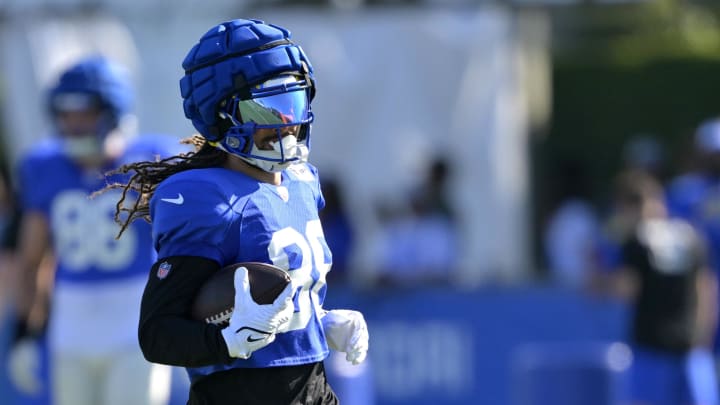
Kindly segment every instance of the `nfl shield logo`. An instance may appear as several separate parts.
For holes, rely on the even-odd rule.
[[[166,278],[170,271],[172,266],[168,262],[164,262],[160,264],[160,265],[157,272],[157,278],[162,279]]]

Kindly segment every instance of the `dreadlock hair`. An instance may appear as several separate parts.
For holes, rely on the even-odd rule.
[[[122,194],[116,205],[115,220],[121,227],[116,239],[120,238],[122,234],[134,220],[141,218],[150,223],[149,203],[158,185],[172,175],[186,170],[199,168],[218,167],[223,165],[227,159],[227,153],[211,145],[198,133],[188,138],[182,139],[181,143],[195,146],[195,151],[181,154],[155,161],[144,161],[127,164],[107,173],[107,175],[134,173],[126,183],[111,183],[91,196],[97,195],[113,189],[122,189]],[[138,195],[129,207],[125,205],[129,192],[134,192]]]

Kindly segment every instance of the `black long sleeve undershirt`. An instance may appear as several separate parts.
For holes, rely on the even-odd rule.
[[[191,319],[188,315],[198,288],[221,267],[218,263],[210,259],[193,256],[175,256],[161,259],[153,265],[143,294],[138,335],[141,349],[146,359],[150,362],[185,367],[197,367],[218,364],[225,364],[234,361],[228,354],[227,348],[218,326]],[[166,262],[172,267],[164,279],[157,276],[159,265]]]

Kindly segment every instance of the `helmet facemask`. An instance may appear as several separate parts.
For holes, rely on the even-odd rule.
[[[307,161],[310,146],[309,141],[310,126],[313,120],[308,95],[309,82],[293,75],[283,75],[249,88],[249,96],[234,95],[220,103],[219,116],[227,126],[223,139],[214,145],[267,172],[280,172],[292,164]]]

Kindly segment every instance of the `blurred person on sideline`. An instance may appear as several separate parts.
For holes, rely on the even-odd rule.
[[[16,303],[17,321],[16,335],[8,360],[9,377],[21,391],[31,395],[50,389],[52,402],[57,405],[164,404],[168,402],[171,369],[146,362],[137,345],[136,327],[138,322],[139,303],[148,269],[155,260],[149,224],[139,222],[126,230],[125,238],[117,241],[114,213],[119,191],[91,198],[91,194],[109,183],[122,181],[128,176],[121,174],[105,178],[104,173],[138,157],[154,158],[176,152],[179,148],[167,149],[168,141],[165,137],[135,136],[131,111],[133,94],[128,74],[122,67],[101,56],[97,55],[81,59],[61,73],[47,92],[46,107],[56,136],[37,145],[21,159],[18,171],[22,215],[18,251],[18,291]],[[40,381],[37,374],[38,340],[42,333],[46,324],[51,382]],[[42,268],[51,269],[50,277],[37,277]]]
[[[593,271],[598,266],[597,257],[597,245],[601,227],[597,212],[590,199],[589,191],[590,186],[585,167],[579,161],[565,161],[558,165],[555,184],[559,187],[558,201],[545,227],[543,242],[548,269],[552,280],[560,285],[572,288],[582,288],[586,286]]]
[[[711,348],[717,321],[718,296],[716,275],[708,268],[706,245],[703,237],[685,220],[669,217],[661,184],[647,172],[630,170],[621,173],[616,180],[614,194],[615,207],[611,239],[617,242],[620,252],[618,268],[605,274],[605,287],[632,303],[631,327],[629,341],[633,349],[634,360],[630,373],[630,398],[633,404],[662,405],[718,405],[718,392]]]
[[[622,157],[624,170],[630,170],[643,171],[653,176],[660,181],[664,183],[667,176],[666,153],[662,145],[655,135],[647,133],[638,133],[629,137],[622,147]]]
[[[670,181],[667,188],[667,202],[671,216],[682,218],[688,221],[700,231],[708,242],[708,247],[711,267],[716,273],[720,272],[720,118],[714,118],[703,121],[697,128],[692,139],[694,156],[691,160],[694,165],[687,170]],[[720,337],[716,332],[716,338],[714,345],[716,356],[720,356]]]
[[[424,177],[421,182],[409,195],[400,210],[380,212],[382,227],[375,244],[375,250],[378,258],[377,283],[382,286],[425,286],[447,284],[451,281],[452,272],[457,266],[458,254],[458,231],[455,214],[448,197],[447,184],[450,173],[449,162],[441,156],[429,160]]]
[[[289,30],[257,20],[237,19],[216,25],[206,32],[188,53],[182,65],[185,73],[180,82],[184,111],[200,134],[189,140],[197,147],[195,152],[159,162],[139,162],[123,167],[135,174],[122,188],[142,192],[142,197],[126,206],[123,198],[118,205],[123,240],[127,228],[142,218],[150,219],[159,260],[152,266],[142,299],[139,341],[145,357],[152,362],[186,367],[191,380],[189,404],[338,404],[338,399],[327,381],[324,364],[330,348],[343,353],[343,360],[359,366],[366,358],[369,335],[362,313],[350,310],[327,310],[322,307],[327,288],[326,275],[332,265],[332,255],[325,240],[319,214],[325,204],[316,167],[308,163],[312,119],[311,102],[316,92],[312,66],[300,47],[291,42]],[[250,297],[248,272],[242,265],[234,270],[235,304],[227,328],[191,318],[190,312],[197,290],[220,269],[232,264],[253,261],[270,263],[288,272],[293,282],[270,304],[259,305]]]
[[[639,133],[630,137],[622,146],[622,166],[620,171],[642,172],[654,178],[662,184],[664,184],[668,176],[665,153],[661,143],[653,135],[646,133]],[[620,264],[621,250],[617,240],[617,221],[621,218],[613,213],[614,208],[611,201],[608,211],[601,215],[604,219],[600,221],[599,233],[595,243],[596,265],[595,270],[607,271],[617,268]],[[591,277],[589,288],[593,289],[593,277]],[[593,276],[599,273],[593,271]]]
[[[319,215],[326,241],[332,253],[332,270],[327,275],[328,284],[337,285],[339,284],[351,289],[350,260],[354,249],[355,235],[353,225],[346,206],[341,182],[335,178],[326,178],[321,179],[321,188],[325,201],[325,207],[320,211]],[[359,365],[348,363],[341,352],[334,351],[326,358],[325,363],[329,382],[343,405],[372,405],[374,401],[375,391],[370,359]]]
[[[332,271],[328,273],[327,279],[332,282],[347,283],[349,278],[349,269],[351,257],[353,253],[355,238],[355,232],[346,207],[342,188],[340,183],[334,179],[324,178],[321,182],[321,188],[325,201],[325,207],[320,211],[319,216],[322,224],[326,241],[332,252],[333,262]]]

